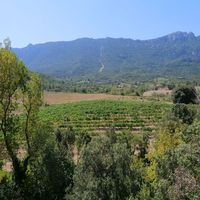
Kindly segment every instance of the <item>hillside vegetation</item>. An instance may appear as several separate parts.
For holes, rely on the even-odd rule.
[[[195,87],[198,82],[193,85],[188,84],[184,86],[171,83],[165,79],[158,79],[149,86],[153,92],[158,91],[151,97],[139,97],[140,93],[144,92],[146,87],[150,82],[141,86],[128,84],[108,85],[104,88],[101,84],[92,88],[74,84],[74,89],[81,89],[83,93],[101,90],[103,88],[108,92],[121,93],[120,100],[94,100],[55,105],[42,103],[43,93],[42,83],[39,75],[29,70],[10,49],[10,41],[6,39],[0,51],[0,200],[95,200],[200,200],[200,116],[198,92]],[[177,33],[166,38],[172,43],[177,43],[181,38],[181,44],[188,41],[199,40],[192,34]],[[68,90],[67,82],[59,80],[58,88],[56,79],[55,88]],[[170,94],[162,96],[158,93],[161,84]],[[101,74],[107,66],[101,61]],[[51,80],[49,77],[47,86],[52,89]],[[138,97],[125,97],[126,92]],[[166,39],[159,39],[164,43]],[[198,59],[191,63],[198,63]]]
[[[124,39],[120,38],[116,39],[112,38],[98,39],[83,38],[68,42],[51,42],[42,44],[32,45],[31,44],[24,48],[18,49],[12,49],[23,62],[33,70],[42,73],[62,78],[92,78],[98,81],[103,81],[126,80],[145,80],[154,78],[160,76],[192,77],[200,72],[200,37],[196,37],[193,33],[176,32],[156,39],[148,40],[140,40]]]

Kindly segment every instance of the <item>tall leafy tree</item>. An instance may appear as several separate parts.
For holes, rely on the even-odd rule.
[[[32,155],[31,148],[31,132],[35,125],[37,113],[41,104],[42,92],[40,81],[37,75],[30,72],[28,70],[22,62],[18,60],[14,53],[6,49],[0,49],[0,133],[3,137],[6,149],[9,156],[12,162],[15,181],[17,185],[21,185],[25,179],[28,165],[28,163]],[[22,146],[25,148],[26,154],[22,161],[18,157],[18,149]],[[22,110],[24,113],[24,119],[22,124],[19,119],[19,114]],[[19,142],[19,137],[23,137],[23,144]]]

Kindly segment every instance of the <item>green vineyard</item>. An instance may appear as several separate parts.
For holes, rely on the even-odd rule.
[[[98,132],[104,132],[112,127],[117,131],[123,131],[128,130],[134,133],[145,131],[151,131],[156,129],[158,123],[165,113],[172,107],[168,104],[159,102],[141,101],[113,101],[104,100],[98,101],[86,101],[78,103],[72,103],[68,104],[56,105],[45,107],[40,111],[40,118],[44,121],[53,123],[57,127],[64,128],[71,127],[75,130],[79,131]]]

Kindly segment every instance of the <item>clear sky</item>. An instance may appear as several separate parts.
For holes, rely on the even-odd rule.
[[[120,37],[138,39],[150,39],[165,35],[172,32],[179,31],[193,32],[197,35],[200,35],[200,0],[0,0],[0,40],[8,36],[10,37],[13,47],[23,47],[30,43],[41,43],[49,41],[66,41],[84,37],[98,38],[107,37]]]

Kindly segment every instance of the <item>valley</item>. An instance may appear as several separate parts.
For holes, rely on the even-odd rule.
[[[182,32],[178,31],[155,39],[139,40],[107,37],[98,39],[82,38],[70,41],[62,41],[42,43],[34,45],[30,44],[23,48],[12,48],[10,39],[6,37],[0,45],[0,200],[98,200],[198,200],[200,195],[200,145],[200,37],[191,32]]]

